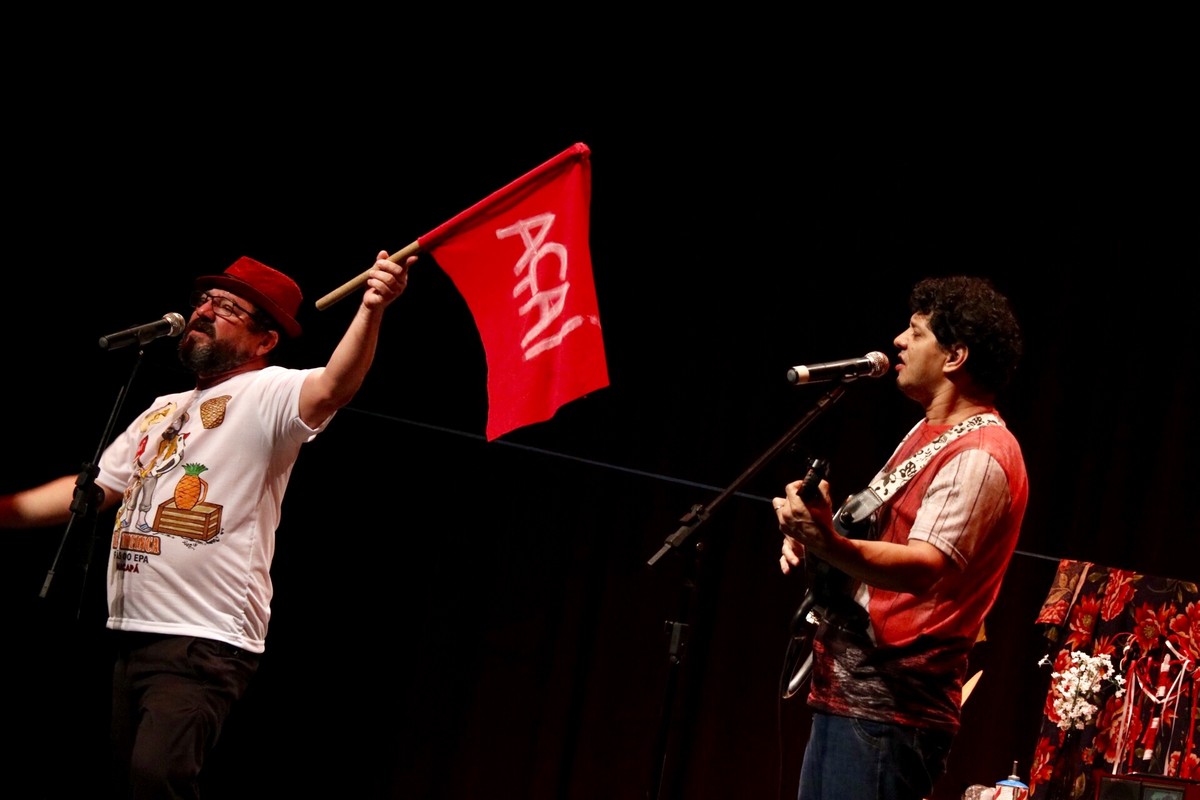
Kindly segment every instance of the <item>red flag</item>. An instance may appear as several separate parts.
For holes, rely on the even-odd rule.
[[[481,336],[487,360],[489,409],[486,434],[489,442],[519,427],[550,419],[563,404],[609,384],[590,254],[589,237],[591,178],[588,146],[578,143],[418,239],[418,245],[445,270],[467,302]]]

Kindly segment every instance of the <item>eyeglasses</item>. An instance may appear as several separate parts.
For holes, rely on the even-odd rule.
[[[238,319],[243,316],[256,320],[256,315],[226,297],[215,296],[203,291],[199,291],[192,294],[191,299],[191,307],[197,308],[207,303],[211,303],[213,312],[217,315],[227,319]]]

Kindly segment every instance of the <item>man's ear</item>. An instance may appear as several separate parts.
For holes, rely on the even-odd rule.
[[[944,367],[944,371],[955,371],[962,368],[969,356],[969,348],[964,344],[958,343],[947,348],[947,359]]]
[[[280,332],[270,329],[265,329],[262,334],[259,343],[256,349],[256,356],[261,357],[266,355],[277,347],[280,341]]]

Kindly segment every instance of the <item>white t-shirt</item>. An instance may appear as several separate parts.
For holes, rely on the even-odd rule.
[[[283,496],[300,447],[325,428],[332,416],[314,430],[299,418],[299,396],[304,377],[311,371],[271,367],[240,374],[214,387],[162,396],[107,447],[100,460],[99,486],[124,493],[112,531],[107,586],[110,629],[188,635],[219,640],[252,652],[264,652],[273,589],[270,571]]]

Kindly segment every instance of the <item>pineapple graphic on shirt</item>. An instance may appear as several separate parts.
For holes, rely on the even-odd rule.
[[[189,463],[183,465],[184,474],[176,484],[173,497],[177,509],[190,510],[205,499],[208,487],[207,481],[199,477],[201,473],[208,469],[205,465],[197,463]]]

